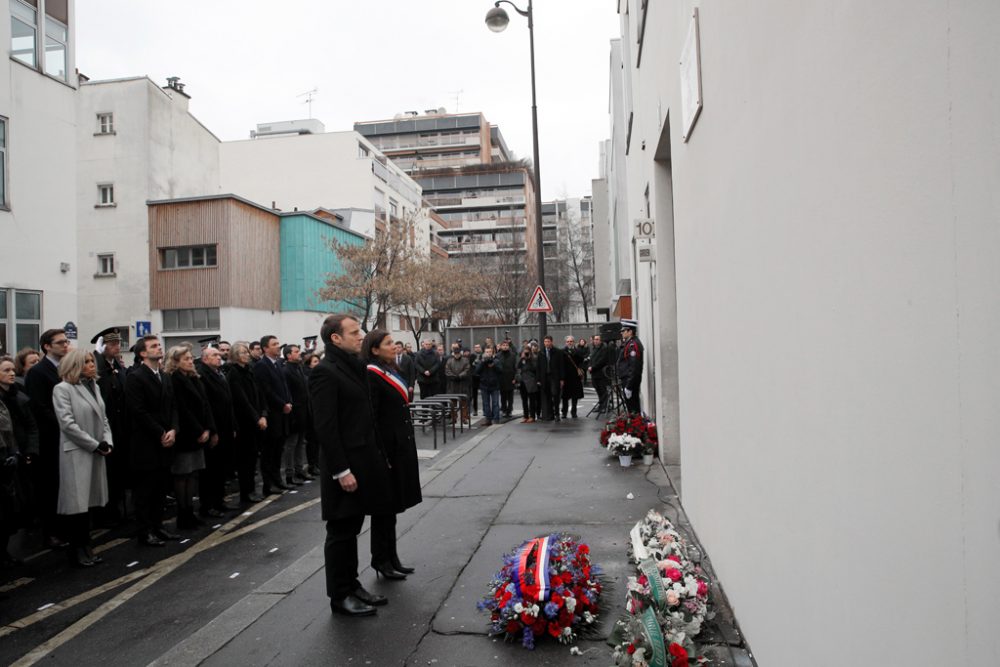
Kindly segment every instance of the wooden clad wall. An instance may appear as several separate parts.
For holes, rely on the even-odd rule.
[[[150,245],[150,291],[151,309],[162,309],[210,307],[237,307],[277,311],[280,307],[280,227],[277,215],[232,199],[206,200],[153,205],[149,207]],[[164,248],[212,244],[217,245],[217,266],[166,270],[160,268],[160,250]]]

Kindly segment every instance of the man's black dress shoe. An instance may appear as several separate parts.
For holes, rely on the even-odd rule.
[[[177,541],[181,539],[180,535],[170,532],[162,528],[153,529],[153,533],[162,540],[169,541]]]
[[[351,595],[367,605],[376,606],[382,606],[387,604],[388,600],[385,596],[374,594],[359,586]],[[348,596],[349,599],[352,596]]]
[[[245,495],[240,497],[240,502],[246,504],[253,504],[261,502],[264,498],[262,496],[255,494],[251,494],[249,495]]]
[[[84,548],[78,546],[77,548],[71,549],[67,552],[70,562],[73,566],[82,568],[91,567],[95,565],[94,561],[89,558]]]
[[[225,516],[223,512],[217,509],[213,508],[208,508],[199,512],[202,517],[221,518]]]
[[[161,547],[165,545],[165,541],[161,539],[155,533],[151,532],[139,537],[139,545]]]
[[[349,595],[340,600],[331,599],[330,606],[332,612],[350,616],[367,616],[376,615],[376,608],[364,602],[353,595]]]

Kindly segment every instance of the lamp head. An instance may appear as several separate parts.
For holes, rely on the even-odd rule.
[[[494,7],[488,11],[485,20],[487,27],[492,31],[498,33],[504,31],[507,27],[509,23],[509,17],[506,11],[500,7]]]

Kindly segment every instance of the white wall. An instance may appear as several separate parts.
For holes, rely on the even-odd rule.
[[[9,211],[0,210],[0,288],[16,288],[43,292],[41,329],[61,327],[70,320],[79,324],[77,304],[76,218],[75,203],[76,134],[75,89],[10,59],[0,69],[0,114],[8,119],[7,153]],[[8,2],[0,6],[0,43],[9,48],[11,23]],[[72,25],[68,72],[74,70]],[[68,273],[60,272],[60,263],[70,264]]]
[[[80,307],[86,318],[80,324],[80,337],[87,340],[106,326],[129,325],[133,341],[135,321],[150,320],[147,200],[218,194],[219,190],[218,140],[188,112],[188,100],[174,91],[165,91],[145,76],[127,79],[88,82],[80,87],[77,112],[78,138],[77,207],[79,224],[78,273]],[[97,183],[114,183],[117,206],[110,208],[94,208],[98,200]],[[116,277],[95,277],[98,267],[97,254],[115,252]],[[115,134],[96,136],[98,113],[113,112]]]
[[[1000,40],[1000,6],[995,3],[883,2],[800,3],[789,0],[769,3],[700,3],[705,107],[689,142],[681,140],[678,65],[693,3],[650,3],[641,68],[629,54],[634,88],[633,143],[646,141],[646,151],[630,154],[628,199],[634,211],[649,183],[654,217],[663,216],[663,174],[651,155],[669,118],[675,240],[680,439],[685,507],[709,553],[760,665],[777,666],[862,664],[1000,664],[1000,538],[1000,447],[1000,302],[1000,202]]]

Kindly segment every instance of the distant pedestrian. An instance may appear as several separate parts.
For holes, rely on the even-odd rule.
[[[543,338],[543,346],[538,355],[538,373],[542,388],[542,415],[552,419],[556,422],[560,421],[560,397],[562,388],[564,384],[565,362],[563,352],[554,346],[552,336],[548,335]]]
[[[479,378],[480,390],[483,402],[483,411],[485,419],[484,425],[488,426],[500,421],[500,399],[501,369],[495,360],[493,348],[486,348],[481,360],[474,370],[474,374]]]
[[[171,465],[174,493],[177,503],[177,528],[182,529],[195,529],[205,524],[194,513],[193,499],[197,493],[197,482],[199,474],[206,466],[205,450],[209,447],[212,440],[218,441],[217,431],[203,383],[196,371],[191,347],[185,344],[172,347],[166,355],[165,372],[171,377],[178,413],[178,428],[176,437],[174,458]]]
[[[513,396],[517,383],[515,377],[518,358],[511,350],[509,340],[500,341],[498,353],[496,355],[496,362],[500,370],[500,412],[503,417],[511,418],[513,409]]]
[[[577,418],[577,410],[578,400],[584,397],[583,384],[585,357],[585,353],[580,351],[576,344],[573,336],[567,336],[565,340],[564,357],[564,382],[561,395],[562,399],[561,414],[562,418],[566,420],[568,411],[572,418]]]
[[[438,373],[441,366],[441,362],[435,349],[433,341],[426,340],[421,343],[421,351],[416,355],[415,364],[417,375],[417,382],[419,386],[421,398],[429,398],[438,392]]]
[[[526,347],[521,353],[517,366],[517,381],[522,402],[523,414],[522,423],[534,423],[540,415],[539,399],[540,395],[540,384],[538,380],[538,373],[537,360],[532,353],[530,347]]]
[[[248,344],[238,342],[233,345],[230,355],[230,369],[227,377],[233,398],[233,407],[236,420],[236,458],[241,503],[248,504],[261,501],[262,497],[256,494],[256,484],[255,479],[258,460],[268,424],[268,411],[265,399],[259,388],[251,366],[252,363]]]

